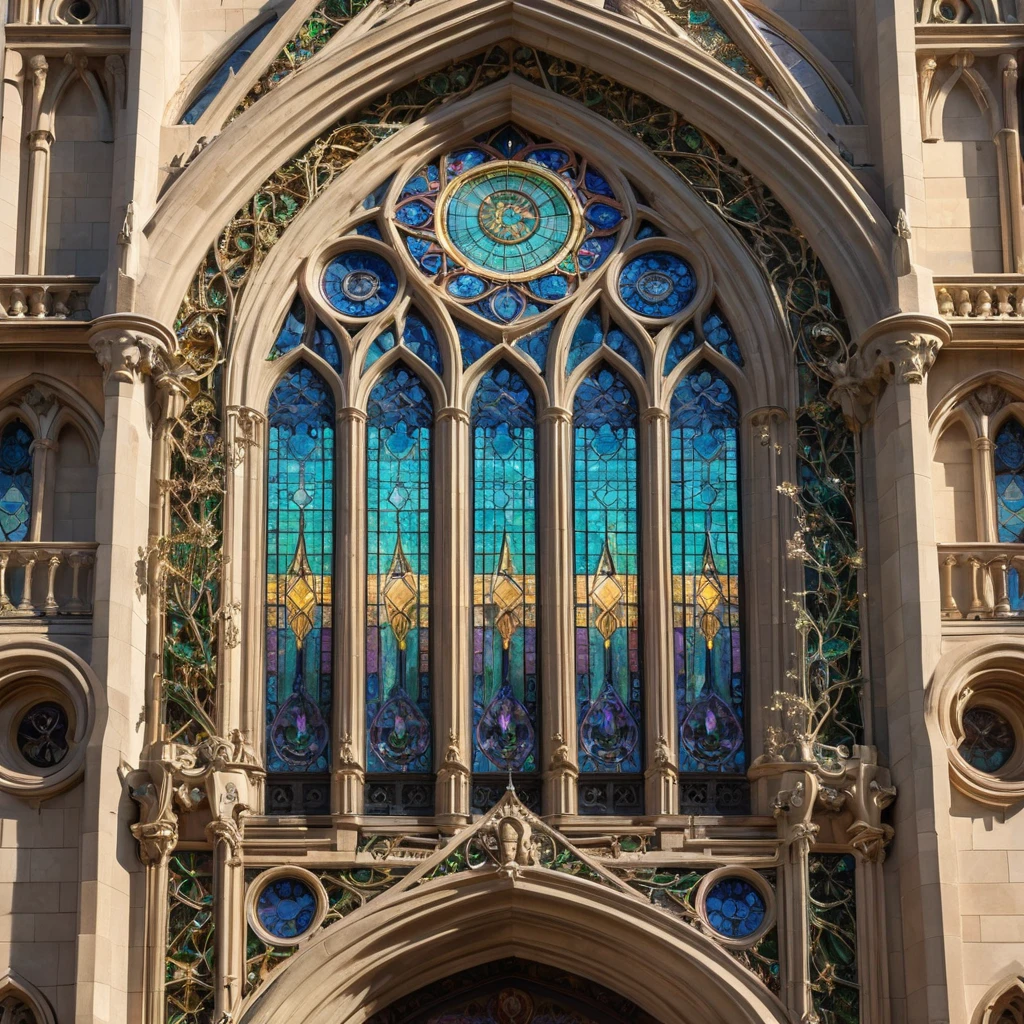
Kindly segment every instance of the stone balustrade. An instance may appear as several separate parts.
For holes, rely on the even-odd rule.
[[[87,321],[93,318],[89,308],[90,293],[98,282],[98,278],[63,276],[35,277],[30,276],[0,277],[0,319],[20,319],[24,318]]]
[[[86,616],[92,614],[93,574],[97,544],[93,542],[18,542],[0,544],[0,617],[21,616]]]
[[[1003,544],[938,544],[942,599],[942,618],[947,619],[1024,618],[1024,596],[1021,592],[1020,572],[1024,567],[1024,543],[1007,543]]]
[[[939,314],[946,319],[979,318],[1013,318],[1024,317],[1024,277],[1017,274],[1004,274],[959,278],[935,277],[934,282]]]

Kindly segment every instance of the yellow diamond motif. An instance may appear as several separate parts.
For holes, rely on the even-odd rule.
[[[405,650],[407,637],[412,624],[412,614],[418,595],[418,582],[404,551],[399,533],[385,584],[383,588],[383,598],[389,622],[401,650]]]

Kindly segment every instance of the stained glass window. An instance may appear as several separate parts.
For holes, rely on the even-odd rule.
[[[431,771],[431,704],[429,662],[430,459],[432,402],[419,378],[399,362],[388,368],[372,389],[368,407],[367,444],[367,770],[372,773]]]
[[[856,861],[852,854],[825,854],[811,853],[808,861],[809,883],[809,974],[814,1010],[823,1024],[856,1024],[860,1020],[859,979],[857,940]]]
[[[482,377],[472,403],[473,457],[473,591],[474,657],[473,680],[474,737],[473,772],[536,770],[537,703],[535,405],[532,393],[518,372],[500,365]]]
[[[746,767],[743,720],[744,698],[740,651],[739,593],[740,545],[737,462],[737,404],[728,382],[706,364],[681,380],[673,396],[671,410],[671,512],[673,592],[673,624],[679,744],[679,766],[682,771],[741,773]]]
[[[981,706],[967,708],[962,717],[964,737],[959,747],[960,756],[978,770],[987,773],[998,772],[1012,756],[1016,746],[1016,739],[1013,728],[1005,716],[992,708]]]
[[[716,933],[730,939],[745,939],[755,934],[764,922],[767,910],[763,896],[756,886],[745,877],[723,877],[708,890],[704,903],[708,922]]]
[[[643,759],[641,729],[641,673],[638,635],[639,552],[637,474],[637,402],[627,383],[615,372],[603,366],[582,380],[574,399],[574,494],[576,689],[580,768],[585,772],[640,772]]]
[[[32,493],[32,456],[30,450],[33,439],[31,432],[22,422],[16,420],[7,424],[0,435],[0,536],[4,541],[13,542],[25,540],[28,534]]]
[[[192,125],[198,121],[216,97],[232,75],[237,73],[275,25],[277,18],[276,13],[266,20],[244,39],[221,64],[216,71],[207,81],[182,117],[179,123]]]
[[[282,775],[329,772],[333,655],[334,459],[334,400],[323,379],[309,367],[299,364],[284,377],[272,393],[268,410],[267,633],[266,762],[271,781]]]
[[[997,434],[995,449],[995,470],[998,522],[998,538],[1000,542],[1014,543],[1024,541],[1024,428],[1016,419],[1008,419]]]

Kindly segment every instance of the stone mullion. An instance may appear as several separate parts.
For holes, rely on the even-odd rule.
[[[231,1020],[242,999],[246,945],[246,931],[244,905],[244,873],[239,852],[241,837],[237,826],[229,818],[217,817],[206,828],[206,834],[212,843],[214,877],[213,882],[215,923],[214,934],[214,1019],[219,1020]]]
[[[452,407],[441,410],[437,417],[434,438],[433,524],[432,528],[430,608],[431,669],[434,683],[435,763],[438,769],[435,810],[436,816],[455,821],[469,819],[469,772],[472,723],[470,698],[472,589],[469,514],[469,467],[470,433],[469,416],[465,411]]]
[[[43,55],[34,55],[28,62],[31,75],[30,111],[24,122],[26,143],[28,150],[28,171],[26,191],[24,273],[31,275],[43,275],[45,263],[45,242],[50,151],[54,139],[51,132],[40,127],[43,95],[46,86],[48,63]]]
[[[144,974],[143,985],[145,994],[144,1011],[144,1024],[165,1024],[166,1017],[165,996],[166,959],[168,938],[168,882],[169,876],[168,857],[166,853],[146,866],[146,903],[144,940],[145,944],[143,967]]]
[[[539,509],[541,513],[538,550],[538,580],[541,710],[541,761],[544,766],[543,810],[548,815],[575,815],[578,804],[578,763],[575,692],[574,622],[573,505],[572,447],[572,415],[563,408],[550,408],[539,417]]]
[[[332,808],[337,815],[354,815],[362,813],[364,801],[366,734],[365,717],[366,663],[366,414],[355,407],[338,411],[337,432],[334,575],[336,586],[334,600],[334,621],[337,627],[337,641],[334,646],[334,741],[338,750],[333,777]]]
[[[58,445],[55,441],[44,438],[36,438],[29,447],[32,458],[32,492],[28,540],[37,541],[41,540],[45,505],[48,501],[52,507],[52,492],[54,475],[50,470],[53,464],[49,454],[56,451]]]
[[[1002,126],[996,134],[995,141],[999,159],[1000,204],[1003,241],[1003,268],[1006,273],[1024,273],[1024,223],[1022,219],[1022,174],[1017,93],[1018,81],[1017,58],[1012,54],[1004,54],[999,58],[1002,86]]]
[[[987,435],[975,438],[972,444],[974,467],[976,522],[977,526],[977,538],[980,543],[996,543],[998,538],[998,512],[995,494],[994,443]],[[988,416],[983,421],[988,424]]]
[[[678,813],[678,761],[674,672],[670,490],[670,431],[668,414],[660,408],[650,408],[643,414],[640,453],[641,572],[640,621],[642,632],[644,707],[646,746],[646,777],[645,810],[650,816]]]
[[[887,937],[886,928],[884,879],[882,865],[884,847],[879,845],[866,851],[856,850],[855,896],[856,906],[858,982],[860,989],[860,1013],[862,1021],[880,1024],[888,1024],[890,1017],[889,1006]]]

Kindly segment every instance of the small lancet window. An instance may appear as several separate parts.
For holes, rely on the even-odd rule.
[[[33,488],[31,446],[34,438],[28,427],[18,419],[6,424],[0,436],[0,536],[4,541],[13,542],[22,541],[28,538]]]
[[[270,32],[277,20],[276,13],[266,20],[244,39],[227,57],[208,80],[182,116],[179,124],[195,125],[231,77],[239,71],[258,46]]]
[[[1024,542],[1024,427],[1015,419],[1008,419],[1000,429],[996,437],[994,457],[999,541],[1006,543]]]
[[[681,380],[673,395],[671,410],[671,506],[674,642],[680,771],[742,773],[746,767],[743,719],[744,697],[741,666],[739,581],[740,547],[737,457],[738,406],[727,380],[706,364]]]
[[[422,779],[432,771],[431,687],[429,637],[430,578],[430,518],[432,401],[419,378],[399,362],[385,370],[369,394],[367,433],[367,661],[366,670],[367,772],[370,776],[419,774],[420,786],[369,786],[381,798],[367,801],[367,812],[400,813],[431,813],[433,794]]]
[[[535,404],[531,390],[519,373],[501,364],[484,375],[476,390],[472,404],[473,462],[473,652],[474,772],[535,772],[537,768],[538,650],[537,646]]]
[[[267,684],[266,711],[267,804],[269,813],[323,813],[329,810],[329,781],[332,722],[333,668],[333,605],[335,420],[333,396],[321,377],[302,364],[290,371],[273,390],[268,411],[267,629],[266,634]]]
[[[637,470],[637,401],[622,376],[603,366],[583,379],[574,399],[574,488],[576,695],[580,769],[586,773],[639,773],[643,767],[641,654],[639,644],[639,522]],[[581,805],[581,810],[614,813],[625,809],[604,803]]]

